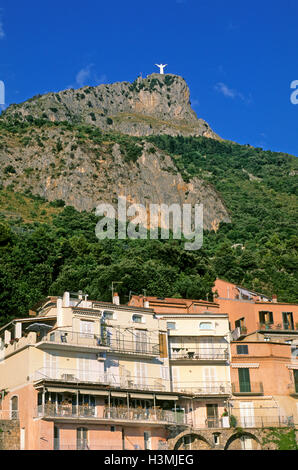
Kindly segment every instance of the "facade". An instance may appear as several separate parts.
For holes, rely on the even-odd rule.
[[[112,303],[88,300],[87,296],[65,292],[63,297],[47,297],[27,318],[15,319],[0,330],[0,422],[9,429],[15,422],[19,423],[18,434],[21,449],[46,450],[57,449],[128,449],[260,449],[262,445],[262,433],[267,426],[287,427],[298,425],[297,389],[296,330],[273,328],[259,328],[257,319],[264,303],[276,322],[279,314],[286,320],[283,309],[287,305],[287,314],[291,312],[295,323],[297,312],[291,304],[279,304],[268,298],[239,298],[239,288],[242,296],[253,293],[220,280],[214,302],[198,300],[132,296],[128,305],[121,305],[116,293]]]
[[[188,423],[193,429],[220,428],[226,425],[226,420],[222,419],[228,404],[228,400],[231,395],[230,364],[230,338],[228,316],[219,313],[218,305],[211,302],[167,298],[147,297],[144,301],[142,297],[133,296],[130,301],[130,305],[143,305],[144,302],[154,309],[157,318],[166,322],[168,335],[168,345],[170,372],[173,390],[188,396],[180,399],[181,406],[186,412]]]
[[[168,371],[166,322],[156,318],[151,308],[137,308],[119,305],[119,298],[115,294],[114,303],[92,302],[82,298],[73,298],[66,292],[62,298],[48,298],[41,306],[36,315],[28,318],[15,320],[1,330],[1,353],[0,370],[2,397],[0,409],[0,419],[19,419],[21,448],[26,449],[161,449],[166,446],[167,426],[184,426],[185,415],[175,411],[180,397],[172,392]]]

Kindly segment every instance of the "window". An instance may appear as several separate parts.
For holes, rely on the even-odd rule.
[[[236,346],[237,354],[248,354],[248,345],[238,345]]]
[[[298,369],[294,370],[293,369],[294,379],[295,389],[295,393],[298,393]]]
[[[293,330],[294,328],[293,317],[293,313],[291,312],[284,312],[282,313],[283,323],[283,327],[285,330],[289,330],[287,329]]]
[[[167,322],[167,329],[170,330],[170,329],[175,330],[176,328],[176,322]]]
[[[265,324],[268,325],[273,324],[273,313],[268,311],[260,311],[259,314],[259,321],[261,324]]]
[[[94,322],[92,321],[81,320],[80,325],[80,329],[81,337],[89,338],[94,336]]]
[[[109,320],[115,319],[114,318],[114,312],[112,311],[105,310],[103,313],[103,318]]]
[[[199,329],[207,330],[212,329],[212,323],[210,322],[201,322],[199,326],[201,328]]]
[[[238,369],[239,387],[239,391],[243,393],[247,393],[251,392],[250,376],[249,369],[247,368],[240,368]]]
[[[18,396],[13,396],[11,399],[10,403],[11,407],[11,419],[18,419]]]
[[[142,315],[140,315],[134,314],[132,317],[132,321],[136,323],[141,323],[143,322],[143,318]]]

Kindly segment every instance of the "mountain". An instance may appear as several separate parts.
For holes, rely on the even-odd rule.
[[[281,152],[273,152],[222,140],[212,132],[208,125],[196,117],[189,104],[189,90],[181,77],[153,75],[132,84],[116,84],[84,89],[84,97],[77,98],[81,91],[70,90],[33,99],[23,104],[10,106],[0,118],[0,324],[17,316],[26,315],[29,308],[46,295],[59,295],[66,290],[74,292],[80,289],[93,298],[109,300],[111,283],[117,281],[122,302],[126,302],[130,291],[158,296],[211,299],[213,282],[217,276],[271,296],[276,293],[279,301],[298,302],[297,215],[297,158]],[[95,235],[96,216],[92,210],[99,202],[117,203],[117,195],[125,195],[130,203],[163,203],[204,202],[204,247],[194,252],[187,252],[181,240],[98,240]],[[87,111],[91,104],[100,109],[101,95],[106,111],[95,122]]]
[[[152,74],[143,79],[139,77],[133,83],[121,82],[93,87],[86,86],[76,90],[72,89],[62,91],[58,93],[49,93],[42,96],[39,95],[23,103],[10,105],[2,115],[3,120],[11,118],[28,121],[38,118],[54,121],[65,121],[76,124],[87,124],[98,127],[105,131],[116,131],[135,136],[143,136],[159,134],[194,136],[202,136],[214,138],[219,138],[203,119],[198,119],[190,104],[190,94],[188,86],[182,77],[171,74]]]

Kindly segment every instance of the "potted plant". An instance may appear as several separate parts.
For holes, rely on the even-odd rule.
[[[228,413],[228,412],[225,408],[224,411],[222,414],[222,427],[225,428],[229,428],[230,426],[230,419]]]

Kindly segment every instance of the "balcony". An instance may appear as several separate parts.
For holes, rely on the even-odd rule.
[[[229,382],[214,382],[216,381],[208,382],[198,382],[194,381],[192,382],[182,382],[173,384],[173,391],[175,392],[193,395],[198,396],[215,396],[217,395],[222,396],[222,395],[226,396],[231,394],[231,388]]]
[[[263,387],[263,383],[261,382],[243,382],[241,383],[232,383],[232,391],[233,395],[262,395],[264,394]]]
[[[32,378],[33,382],[46,381],[75,384],[84,383],[89,383],[101,385],[106,387],[120,388],[126,390],[141,390],[164,391],[170,391],[170,384],[169,380],[160,379],[155,377],[139,377],[124,375],[126,376],[121,376],[109,373],[110,372],[102,373],[94,370],[61,369],[41,368],[33,374]]]
[[[298,323],[295,324],[291,323],[258,323],[257,326],[259,331],[269,331],[267,330],[274,332],[282,331],[282,332],[286,331],[293,332],[298,332]]]
[[[201,361],[224,362],[229,359],[229,353],[227,349],[217,349],[203,351],[202,349],[198,350],[185,351],[171,351],[170,360],[175,361],[183,361],[181,362],[190,361]]]
[[[244,428],[256,428],[277,427],[289,427],[293,426],[293,416],[282,416],[278,415],[274,416],[257,416],[251,415],[253,416],[236,416],[237,424],[238,425]]]
[[[105,421],[109,422],[113,421],[120,422],[144,423],[159,424],[163,425],[172,424],[178,424],[183,425],[185,422],[185,416],[170,410],[157,409],[151,408],[146,409],[138,408],[116,407],[110,407],[98,408],[94,406],[74,405],[67,405],[47,403],[47,404],[37,406],[35,413],[35,417],[46,419],[83,420],[88,420],[105,422]]]
[[[129,356],[131,355],[139,357],[146,357],[151,356],[155,357],[159,356],[160,352],[159,344],[153,343],[149,341],[143,342],[137,340],[133,340],[135,341],[123,339],[118,340],[113,338],[108,340],[109,349],[113,352],[117,352],[117,354],[125,355]]]
[[[76,350],[78,349],[93,352],[105,351],[109,349],[106,341],[98,335],[93,334],[76,332],[64,330],[56,330],[48,333],[42,336],[37,336],[37,342],[36,347],[42,349],[45,347],[48,349],[61,349]]]

